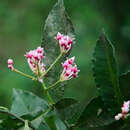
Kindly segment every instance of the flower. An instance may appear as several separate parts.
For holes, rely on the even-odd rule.
[[[115,120],[120,120],[121,118],[125,118],[127,115],[130,109],[130,100],[126,101],[128,102],[124,102],[123,106],[121,107],[122,113],[119,113],[119,114],[115,116]]]
[[[32,50],[31,50],[28,52],[27,53],[25,56],[26,56],[27,60],[28,63],[30,68],[33,72],[34,73],[39,76],[45,72],[45,66],[42,61],[43,60],[45,56],[44,55],[43,56],[44,52],[43,48],[39,47],[36,48],[38,49]]]
[[[116,121],[117,120],[120,120],[123,116],[122,112],[121,114],[120,112],[119,114],[115,116]]]
[[[61,52],[66,53],[70,50],[73,42],[72,38],[67,35],[64,35],[59,32],[57,34],[56,40],[58,40],[60,47]]]
[[[12,59],[8,59],[8,68],[12,70],[13,70],[13,60]]]
[[[74,63],[75,57],[71,57],[73,58],[67,59],[63,64],[62,62],[63,69],[60,79],[62,81],[69,80],[73,78],[76,78],[78,74],[79,70],[77,69],[77,65]]]

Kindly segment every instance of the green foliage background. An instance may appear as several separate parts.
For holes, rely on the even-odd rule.
[[[73,48],[71,56],[76,55],[76,62],[80,69],[79,77],[73,80],[68,83],[67,88],[65,92],[65,97],[73,97],[77,99],[89,101],[91,97],[95,97],[97,93],[92,73],[92,64],[91,60],[94,49],[95,44],[101,30],[103,28],[108,35],[112,42],[115,46],[117,58],[119,65],[120,73],[124,72],[128,69],[130,69],[130,62],[129,58],[130,52],[130,15],[129,0],[121,1],[123,0],[108,0],[110,1],[102,0],[64,0],[65,2],[66,9],[73,23],[75,29],[76,35],[76,43]],[[10,0],[1,0],[0,3],[0,105],[10,106],[12,98],[12,88],[18,88],[22,89],[29,90],[42,97],[42,88],[37,84],[27,79],[9,71],[7,67],[7,59],[10,57],[14,59],[15,65],[18,69],[31,74],[25,59],[24,54],[31,49],[33,49],[41,44],[43,26],[46,18],[53,5],[55,4],[56,0]]]

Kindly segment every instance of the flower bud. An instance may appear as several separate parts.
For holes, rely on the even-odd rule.
[[[13,70],[13,60],[12,59],[8,59],[8,68],[12,70]]]
[[[64,35],[58,32],[56,39],[57,40],[58,40],[60,46],[61,52],[66,53],[71,49],[72,43],[73,42],[72,38],[67,35]]]
[[[43,48],[39,47],[36,47],[38,48],[34,50],[29,50],[31,51],[27,52],[26,56],[27,60],[28,63],[30,68],[33,72],[34,73],[38,76],[42,75],[45,71],[45,66],[43,65],[43,61],[42,61],[44,57],[43,55],[44,53]]]
[[[115,120],[119,120],[123,117],[122,113],[119,113],[119,114],[115,116]]]
[[[56,38],[56,40],[58,40],[62,39],[63,36],[59,31]]]
[[[120,113],[114,117],[116,118],[114,119],[118,120],[122,118],[125,118],[127,115],[130,109],[130,101],[126,101],[128,102],[124,102],[123,106],[121,107],[122,113]]]
[[[62,81],[69,80],[73,78],[76,78],[78,74],[79,70],[77,69],[77,65],[74,63],[75,57],[71,57],[73,58],[68,59],[62,64],[63,68],[63,69],[60,79]]]

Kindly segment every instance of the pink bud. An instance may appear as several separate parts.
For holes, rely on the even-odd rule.
[[[75,57],[71,57],[73,58],[68,59],[68,63],[70,64],[74,64]]]
[[[65,62],[65,63],[61,65],[66,69],[69,67],[69,64]]]
[[[32,58],[32,54],[28,53],[27,52],[26,57],[31,59]]]
[[[71,39],[72,38],[66,35],[62,35],[62,34],[58,32],[56,39],[59,41],[59,45],[60,45],[61,52],[66,53],[71,49],[72,43],[73,40]]]
[[[40,47],[37,47],[37,49],[31,50],[26,54],[27,60],[28,63],[30,68],[33,72],[34,73],[38,76],[42,75],[43,72],[45,72],[45,66],[42,66],[43,62],[42,61],[43,57],[44,59],[43,52],[44,49]],[[40,71],[39,72],[39,73],[36,72]]]
[[[77,67],[73,67],[72,66],[71,71],[74,73],[78,72]]]
[[[65,74],[65,76],[69,77],[67,76],[71,75],[67,72]]]
[[[12,65],[8,65],[8,68],[12,70],[13,68],[13,66]]]
[[[13,64],[13,60],[12,59],[8,59],[8,65],[12,65]]]
[[[78,77],[77,76],[77,74],[73,73],[72,76],[74,78]]]
[[[68,45],[72,44],[72,40],[69,36],[67,37]]]
[[[69,80],[73,78],[76,78],[78,74],[79,70],[78,71],[77,66],[78,65],[74,64],[75,57],[73,57],[71,58],[66,60],[62,65],[63,66],[63,70],[60,78],[62,80],[60,81]]]
[[[33,64],[33,67],[36,68],[36,64]]]
[[[29,63],[32,64],[34,63],[30,60]]]
[[[56,40],[60,40],[63,36],[59,31],[56,38]]]
[[[39,47],[37,49],[37,53],[43,53],[43,48]]]
[[[69,49],[69,47],[67,46],[65,46],[65,50],[68,51]]]

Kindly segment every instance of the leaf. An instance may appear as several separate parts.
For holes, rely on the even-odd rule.
[[[18,117],[26,115],[29,115],[33,117],[37,116],[39,113],[44,112],[47,108],[48,110],[48,106],[47,102],[35,95],[33,93],[21,90],[14,89],[13,92],[13,103],[11,107],[11,113],[12,113],[18,116]]]
[[[41,116],[31,121],[31,123],[36,129],[39,128],[39,127],[43,120],[43,118]]]
[[[51,130],[57,130],[56,127],[54,117],[54,115],[52,115],[48,117],[45,117],[45,120],[48,125],[49,126]]]
[[[41,116],[37,118],[32,121],[31,122],[32,126],[36,128],[38,130],[44,130],[42,129],[50,130],[50,129],[46,122],[45,122],[43,117]]]
[[[71,118],[67,121],[69,125],[70,124],[75,124],[81,115],[86,106],[86,104],[85,106],[86,102],[84,104],[84,101],[76,103],[75,108],[73,110],[73,114]]]
[[[76,126],[81,127],[98,127],[107,125],[112,123],[113,121],[114,123],[114,116],[111,116],[111,113],[107,111],[107,109],[105,107],[103,102],[100,97],[99,97],[92,99],[86,106],[80,117],[77,122]]]
[[[96,44],[95,50],[93,56],[93,68],[94,76],[96,84],[96,85],[98,89],[99,94],[104,102],[105,106],[109,109],[108,110],[112,112],[112,113],[117,112],[117,106],[118,108],[117,101],[119,105],[120,104],[122,103],[120,91],[119,86],[118,77],[117,64],[116,66],[115,53],[114,46],[112,44],[107,38],[104,33],[103,31],[102,33],[98,40]]]
[[[55,108],[58,116],[63,120],[68,120],[72,118],[72,117],[75,113],[75,111],[74,111],[77,104],[78,103],[77,100],[70,98],[66,98],[62,99],[55,104]]]
[[[9,112],[8,109],[3,109],[5,110],[1,109],[0,111],[2,119],[0,123],[2,127],[8,130],[8,129],[11,130],[17,129],[22,126],[23,126],[24,122],[25,121],[15,115]]]
[[[49,127],[53,130],[67,130],[65,125],[54,113],[48,117],[45,118],[46,122],[47,124],[48,122]]]
[[[54,38],[57,34],[59,32],[66,34],[74,38],[74,30],[71,22],[67,14],[66,13],[64,6],[64,4],[63,0],[58,0],[58,1],[54,6],[50,12],[46,20],[43,32],[43,36],[42,45],[45,49],[46,56],[44,61],[48,68],[51,65],[58,56],[60,54],[60,50],[59,46],[57,42]],[[49,85],[50,85],[56,81],[58,80],[62,70],[61,62],[63,62],[64,61],[66,56],[68,56],[69,52],[68,54],[62,57],[61,59],[54,67],[51,71],[51,73],[48,73],[47,77],[47,81]],[[64,91],[64,87],[63,89],[64,84],[62,84],[56,89],[52,90],[51,94],[54,98],[56,102],[57,101],[59,100],[63,97]]]
[[[47,124],[43,124],[43,123],[39,126],[39,128],[35,130],[51,130]]]
[[[65,125],[59,118],[55,116],[55,123],[57,130],[67,130]]]
[[[24,130],[30,130],[27,119],[25,122]]]
[[[127,119],[124,120],[124,124],[120,130],[130,130],[130,114],[127,118]]]
[[[119,81],[120,88],[125,101],[129,100],[130,98],[130,71],[129,71],[125,73],[120,76]]]

